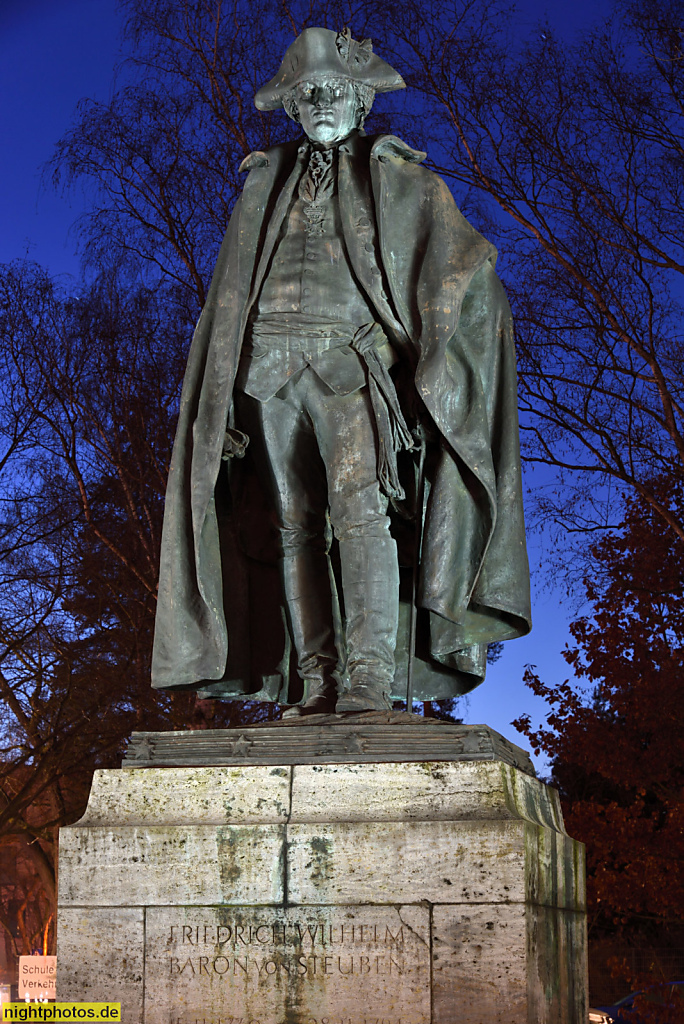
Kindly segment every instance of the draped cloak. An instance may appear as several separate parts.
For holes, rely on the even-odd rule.
[[[419,572],[416,589],[420,620],[416,699],[438,699],[466,693],[484,679],[486,644],[525,635],[530,629],[529,574],[523,520],[515,357],[510,309],[495,270],[496,249],[463,218],[442,178],[420,165],[424,157],[393,136],[357,137],[353,147],[339,147],[338,188],[345,243],[354,272],[372,301],[378,288],[389,289],[392,306],[416,354],[415,387],[440,435],[430,459]],[[280,596],[250,603],[276,652],[257,680],[242,656],[239,670],[233,656],[249,627],[244,586],[246,553],[235,540],[235,510],[222,477],[222,456],[226,427],[232,420],[232,393],[250,308],[257,296],[282,223],[283,190],[296,165],[300,145],[295,141],[249,156],[242,165],[250,172],[232,215],[190,349],[167,488],[151,681],[155,688],[197,688],[207,695],[294,701],[297,696]],[[382,279],[370,268],[362,225],[373,225],[376,257],[382,268]],[[279,586],[275,572],[270,578],[271,598]],[[406,664],[400,635],[397,664]],[[382,323],[392,340],[396,323]],[[376,294],[379,321],[383,321],[381,296]]]

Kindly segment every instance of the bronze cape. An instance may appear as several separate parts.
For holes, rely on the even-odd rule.
[[[464,220],[443,180],[419,164],[424,157],[393,136],[358,137],[352,147],[340,147],[338,185],[345,241],[355,274],[371,299],[382,279],[372,273],[367,252],[374,249],[402,327],[418,354],[414,384],[441,436],[431,455],[418,590],[421,621],[418,652],[424,671],[417,674],[416,699],[438,699],[466,693],[484,679],[486,644],[525,635],[530,629],[529,575],[523,520],[514,344],[509,306],[494,269],[496,249]],[[279,197],[298,157],[298,141],[247,157],[249,175],[233,213],[190,350],[167,489],[151,682],[157,688],[198,688],[207,694],[295,702],[300,684],[288,667],[289,647],[275,572],[266,541],[253,540],[259,521],[249,500],[237,501],[226,481],[222,456],[226,427],[233,419],[233,387],[249,312],[277,237]],[[390,323],[381,323],[391,340],[397,334]],[[387,303],[378,298],[379,321]],[[240,524],[240,505],[249,522]],[[398,677],[403,661],[398,647]]]

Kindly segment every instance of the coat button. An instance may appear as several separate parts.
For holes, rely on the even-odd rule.
[[[367,218],[363,218],[358,221],[358,227],[365,228],[370,226],[370,222]]]
[[[306,254],[306,258],[309,260],[315,260],[316,258],[316,254],[310,252]]]
[[[364,246],[364,247],[367,252],[373,252],[374,250],[374,246],[369,243]]]

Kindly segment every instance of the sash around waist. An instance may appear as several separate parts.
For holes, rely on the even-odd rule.
[[[399,358],[380,325],[374,321],[360,326],[351,322],[307,315],[280,313],[257,318],[246,338],[236,377],[236,387],[260,401],[269,400],[291,379],[308,365],[338,395],[347,395],[363,387],[367,382],[367,359],[358,348],[361,337],[365,349],[372,349],[385,367],[389,369]]]
[[[251,345],[241,358],[235,387],[261,402],[273,399],[284,385],[308,364],[336,395],[348,395],[367,385],[378,436],[378,479],[383,492],[392,499],[404,499],[404,492],[398,474],[397,451],[413,449],[413,439],[404,419],[394,384],[387,370],[397,358],[380,324],[371,322],[359,326],[349,322],[298,314],[275,314],[258,317],[252,326]]]
[[[362,325],[337,319],[318,317],[296,313],[281,313],[259,316],[252,325],[251,333],[247,340],[247,345],[253,355],[263,354],[264,350],[275,349],[293,352],[316,352],[321,353],[331,349],[350,345]]]

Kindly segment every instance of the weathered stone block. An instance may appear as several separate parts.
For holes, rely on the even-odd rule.
[[[484,1024],[509,1024],[512,1020],[538,1024],[573,1024],[586,1021],[586,939],[584,915],[557,908],[512,904],[501,906],[439,906],[433,910],[433,999],[435,1024]]]
[[[120,1002],[122,1006],[122,1020],[129,1024],[141,1024],[144,1019],[143,1004],[144,959],[145,955],[144,912],[143,908],[117,908],[97,909],[85,907],[71,908],[61,907],[59,911],[57,938],[57,996],[60,1001],[105,1001]]]
[[[501,762],[437,762],[433,761],[379,764],[293,765],[291,822],[396,821],[523,819],[563,832],[562,814],[557,792],[529,775]]]
[[[203,768],[149,768],[144,773],[133,768],[116,771],[99,770],[95,772],[88,808],[79,826],[152,825],[229,824],[233,822],[244,824],[284,823],[289,817],[291,767],[252,766],[249,772],[231,767]]]
[[[376,1018],[405,1019],[417,1024],[430,1023],[430,913],[428,907],[331,907],[297,910],[277,908],[149,908],[146,913],[147,964],[145,998],[146,1024],[193,1024],[197,1017],[214,1021],[229,1019],[257,1020],[265,1024],[318,1020],[329,1015],[354,1021]]]
[[[291,825],[288,830],[289,848],[289,897],[295,904],[364,902],[374,904],[413,900],[434,903],[525,901],[524,825],[516,822],[430,822],[346,823],[330,825]]]
[[[587,987],[588,957],[585,913],[565,911],[552,906],[533,905],[526,907],[527,929],[528,995],[528,1011],[531,1020],[536,1020],[543,1024],[574,1024],[587,1018]]]
[[[327,1024],[586,1024],[586,952],[583,848],[565,833],[557,794],[529,775],[501,762],[453,762],[127,769],[96,774],[90,804],[82,821],[60,833],[58,993],[60,998],[121,998],[126,1019],[152,1024]]]
[[[373,823],[368,822],[289,826],[289,898],[296,904],[357,902],[380,903],[421,899],[433,903],[491,903],[532,901],[542,904],[582,909],[582,848],[567,836],[525,821],[445,821]]]
[[[519,904],[498,905],[446,906],[435,907],[433,911],[433,998],[436,1024],[457,1021],[461,1024],[506,1024],[511,1021],[527,1021],[527,919]]]
[[[211,826],[149,826],[107,828],[97,827],[61,829],[60,837],[59,905],[120,906],[123,898],[128,905],[178,905],[203,903],[278,903],[282,898],[284,826],[267,825]]]

